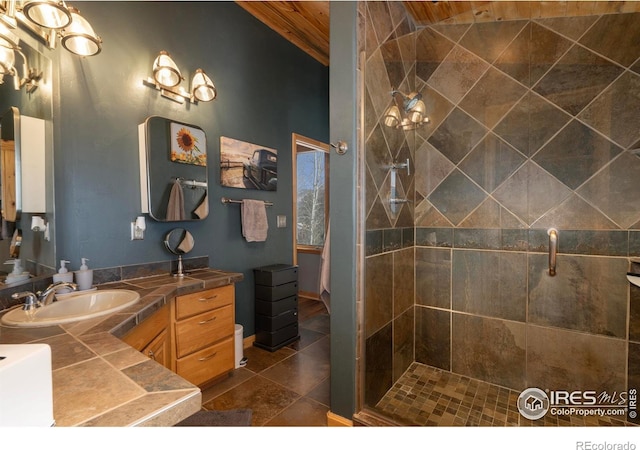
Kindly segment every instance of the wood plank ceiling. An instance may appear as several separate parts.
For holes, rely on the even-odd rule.
[[[640,11],[640,1],[591,1],[585,0],[571,1],[437,1],[402,1],[417,28],[437,23],[471,23],[475,22],[589,15]],[[236,3],[262,22],[320,62],[325,66],[329,66],[329,1],[236,1]]]

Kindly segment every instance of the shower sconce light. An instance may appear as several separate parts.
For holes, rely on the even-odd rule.
[[[148,86],[160,90],[163,96],[179,103],[184,103],[185,100],[195,103],[199,101],[205,102],[214,100],[217,94],[216,89],[212,81],[200,67],[196,70],[192,79],[190,92],[186,90],[179,84],[184,80],[179,69],[173,60],[167,52],[163,50],[158,55],[153,64],[153,75],[142,82]]]
[[[70,52],[80,56],[93,56],[101,52],[102,40],[95,32],[87,20],[82,17],[76,8],[69,6],[62,0],[0,0],[0,21],[12,28],[17,28],[18,23],[44,41],[50,49],[54,49],[56,45],[56,38],[59,38],[63,47]]]
[[[387,109],[384,115],[384,124],[389,127],[405,130],[412,130],[418,128],[423,124],[429,122],[429,118],[426,115],[426,107],[421,94],[417,92],[413,92],[408,95],[396,90],[392,90],[391,95],[394,99],[394,104]]]
[[[30,68],[28,62],[27,58],[18,45],[19,41],[18,37],[9,30],[4,24],[0,22],[0,84],[4,83],[4,76],[7,75],[13,77],[15,90],[19,90],[24,87],[27,92],[31,93],[37,89],[39,80],[42,78],[42,73],[34,68]],[[16,54],[22,59],[22,77],[15,66]]]

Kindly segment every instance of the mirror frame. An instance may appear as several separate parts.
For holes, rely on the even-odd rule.
[[[208,155],[206,144],[206,134],[201,127],[176,120],[154,115],[147,118],[139,127],[139,146],[141,193],[141,207],[143,213],[148,213],[153,220],[160,222],[184,222],[203,221],[208,215],[208,203],[206,207],[207,215],[201,218],[194,217],[196,211],[204,202],[208,202],[209,182],[207,165],[190,164],[171,160],[170,156],[171,146],[171,123],[201,131],[205,138],[205,145],[204,154]],[[154,211],[153,202],[158,199],[157,192],[162,188],[161,200],[167,194],[172,184],[166,179],[158,180],[152,169],[152,165],[157,164],[159,160],[174,165],[176,178],[183,178],[182,186],[184,190],[204,189],[204,195],[197,200],[190,202],[190,206],[194,206],[193,211],[187,212],[184,219],[178,220],[169,220],[160,216],[158,208]],[[181,175],[189,171],[189,167],[202,169],[203,181],[190,176],[185,178]],[[153,120],[162,120],[166,122],[166,131],[151,130]],[[156,134],[160,134],[165,133],[166,141],[159,143]],[[187,200],[185,194],[185,205]]]

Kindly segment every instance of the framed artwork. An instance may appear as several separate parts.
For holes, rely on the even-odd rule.
[[[268,190],[273,191],[277,190],[277,150],[262,146],[222,136],[220,142],[220,149],[221,155],[220,162],[221,182],[223,186],[246,189]]]
[[[170,127],[170,137],[171,141],[170,148],[170,160],[174,162],[202,166],[207,166],[206,137],[203,130],[179,123],[171,122]]]

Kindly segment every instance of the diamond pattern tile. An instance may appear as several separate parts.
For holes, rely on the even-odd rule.
[[[568,40],[550,30],[535,23],[531,23],[517,37],[496,62],[495,66],[527,86],[531,86],[535,84],[569,48],[573,44]]]
[[[417,134],[426,139],[435,131],[451,111],[454,107],[454,105],[432,88],[426,85],[421,91],[427,110],[426,114],[429,119],[428,123],[417,129]]]
[[[547,173],[534,163],[528,162],[506,181],[493,193],[493,197],[517,217],[528,225],[530,225],[552,208],[556,206],[569,196],[571,192],[569,188]]]
[[[530,156],[536,152],[558,131],[567,124],[571,117],[560,109],[535,93],[529,91],[493,130],[498,135],[524,154]]]
[[[457,103],[471,88],[479,77],[488,69],[489,65],[479,57],[464,49],[462,47],[456,46],[434,72],[429,80],[429,85],[436,89],[453,103]]]
[[[455,164],[459,163],[484,136],[487,132],[486,128],[458,108],[455,108],[452,112],[427,141]]]
[[[376,186],[380,187],[388,171],[388,167],[392,161],[392,157],[390,153],[382,130],[382,126],[378,125],[366,142],[367,149],[366,156],[366,163],[370,171]]]
[[[561,131],[532,158],[545,169],[573,190],[577,188],[604,166],[614,157],[622,151],[622,149],[578,121],[574,120]]]
[[[640,170],[640,158],[625,152],[595,176],[576,192],[602,211],[623,229],[628,228],[640,219],[640,198],[637,187]]]
[[[397,40],[392,40],[383,44],[380,48],[391,86],[394,87],[400,86],[405,79],[407,75],[399,45]]]
[[[580,43],[600,54],[605,56],[627,67],[636,61],[640,56],[640,27],[637,26],[640,21],[640,13],[630,13],[628,14],[614,14],[601,16],[598,20],[580,40]]]
[[[491,128],[501,119],[526,92],[524,87],[494,68],[490,68],[464,98],[458,106],[489,128]]]
[[[431,203],[449,220],[455,225],[459,224],[462,220],[486,198],[487,194],[483,191],[464,175],[459,170],[455,170],[438,186],[428,198]]]
[[[479,22],[474,24],[466,33],[459,43],[461,45],[491,63],[504,51],[513,39],[522,29],[528,23],[525,21],[502,21],[498,22]]]
[[[558,206],[550,211],[538,220],[531,226],[534,228],[546,228],[553,227],[561,229],[597,230],[612,229],[618,229],[619,227],[599,211],[575,194],[573,194]]]
[[[586,106],[614,80],[620,75],[623,69],[617,65],[577,45],[569,50],[543,78],[534,87],[535,91],[573,115],[577,114]]]
[[[416,64],[416,75],[424,81],[428,81],[431,76],[454,46],[452,42],[440,34],[434,31],[430,28],[426,28],[417,33],[416,39],[416,54],[415,58]]]
[[[536,19],[536,22],[550,28],[556,32],[574,40],[579,39],[585,32],[597,20],[597,16],[593,16],[587,15],[588,16],[563,17],[540,19]]]
[[[455,169],[455,165],[453,164],[430,144],[426,141],[416,152],[415,180],[417,192],[426,197]]]
[[[619,78],[580,114],[578,118],[610,137],[626,149],[640,139],[640,92],[640,76],[627,71]]]
[[[489,133],[472,151],[459,165],[459,169],[465,173],[488,192],[490,193],[509,177],[520,166],[525,162],[525,157],[506,143],[497,137],[493,133]]]
[[[365,71],[365,85],[370,96],[376,117],[381,117],[390,101],[390,97],[391,85],[381,50],[377,50],[367,61],[367,71]]]

